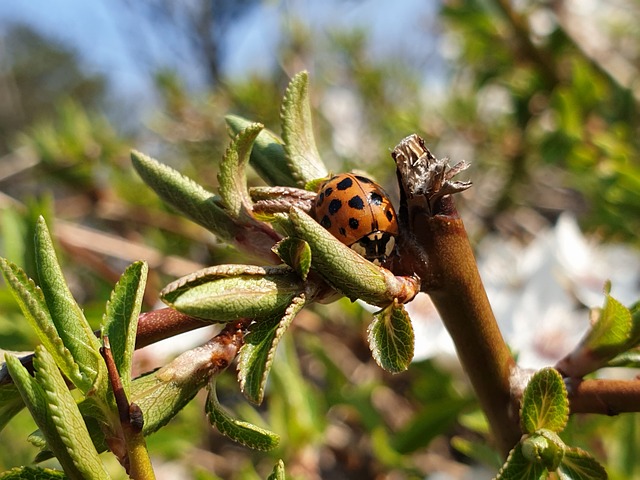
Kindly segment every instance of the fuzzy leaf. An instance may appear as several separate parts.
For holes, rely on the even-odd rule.
[[[80,370],[83,380],[76,385],[85,393],[95,387],[94,382],[100,377],[105,380],[106,368],[99,353],[100,343],[84,316],[83,312],[73,297],[67,285],[57,260],[56,253],[44,219],[40,217],[37,222],[36,235],[36,262],[41,288],[53,322],[57,331],[65,346],[71,353]]]
[[[581,342],[584,347],[600,358],[604,357],[611,358],[617,354],[627,349],[632,331],[631,313],[627,308],[615,299],[607,292],[605,296],[604,306],[600,311],[597,319],[589,331],[586,337]]]
[[[110,479],[100,459],[87,430],[85,423],[74,399],[56,365],[52,356],[42,346],[36,346],[34,359],[35,379],[41,385],[45,395],[50,418],[54,425],[58,436],[72,460],[75,468],[85,478]],[[63,465],[66,473],[71,477],[68,469],[69,465]],[[46,435],[48,445],[51,445],[51,437]]]
[[[292,176],[281,139],[268,129],[263,129],[258,135],[251,151],[250,162],[253,167],[261,178],[270,185],[287,186],[293,187],[298,185],[297,180]],[[234,137],[253,123],[239,116],[232,115],[228,115],[225,119],[232,135]]]
[[[522,440],[522,454],[531,462],[542,464],[548,471],[555,471],[558,467],[563,458],[566,447],[565,445],[556,433],[546,429],[542,429]]]
[[[279,444],[279,437],[273,433],[269,431],[252,424],[238,420],[230,416],[221,406],[218,401],[216,391],[215,380],[211,380],[206,405],[206,410],[210,423],[218,429],[223,434],[234,441],[248,447],[256,450],[267,451],[271,450]]]
[[[31,377],[16,357],[6,356],[7,365],[22,396],[34,419],[47,440],[47,444],[63,467],[67,476],[72,479],[83,479],[87,478],[104,479],[109,478],[98,456],[74,399],[67,387],[51,355],[41,346],[36,346],[34,360],[35,378]]]
[[[255,404],[262,404],[266,382],[274,357],[276,349],[280,340],[297,314],[305,305],[305,298],[302,294],[293,300],[282,316],[256,322],[250,326],[250,333],[245,336],[245,343],[240,352],[238,362],[238,373],[241,389],[246,397]]]
[[[411,277],[396,277],[390,271],[375,265],[338,240],[311,217],[300,209],[292,208],[289,214],[293,231],[296,236],[306,241],[310,246],[312,257],[312,267],[322,276],[324,280],[337,290],[352,300],[361,299],[368,303],[384,308],[393,303],[396,298],[400,303],[404,303],[414,297],[419,290],[419,281]]]
[[[139,152],[133,151],[131,154],[132,162],[141,178],[159,195],[161,199],[195,222],[214,233],[221,239],[228,243],[233,244],[248,254],[263,259],[276,259],[269,248],[282,237],[268,225],[260,222],[237,222],[225,209],[221,198],[206,190],[195,182],[169,167]]]
[[[228,213],[235,219],[240,219],[244,222],[255,221],[251,213],[252,207],[252,202],[247,187],[247,181],[245,171],[246,164],[248,163],[253,143],[264,126],[255,123],[250,125],[236,136],[225,152],[218,175],[220,197]]]
[[[161,293],[162,300],[171,307],[185,314],[218,322],[227,322],[243,318],[265,318],[282,314],[294,297],[304,290],[304,286],[297,275],[287,267],[258,267],[242,265],[224,265],[204,269],[171,283]]]
[[[374,314],[374,318],[368,330],[368,338],[373,357],[379,366],[392,373],[398,373],[407,369],[413,357],[414,351],[414,334],[411,321],[403,305],[395,301],[391,305]]]
[[[518,443],[511,451],[507,460],[494,480],[543,480],[547,478],[548,472],[543,465],[536,463],[532,463],[523,455],[522,448],[522,444]]]
[[[202,187],[197,183],[168,166],[160,163],[154,159],[139,152],[131,151],[132,164],[140,176],[156,193],[162,200],[176,209],[195,222],[227,241],[233,241],[237,228],[229,215],[225,212],[220,198]]]
[[[555,432],[561,432],[565,427],[568,420],[569,408],[568,396],[565,385],[560,374],[554,368],[544,368],[534,374],[524,392],[521,410],[521,427],[524,432],[531,433],[541,429],[545,429]]]
[[[295,270],[302,279],[302,280],[306,280],[308,274],[311,266],[311,250],[307,242],[303,240],[295,238],[287,237],[275,245],[273,249],[283,261],[285,263]]]
[[[275,465],[273,470],[271,474],[267,477],[267,480],[286,480],[285,466],[283,461],[280,459],[276,465]]]
[[[327,176],[328,172],[321,159],[316,146],[311,119],[311,112],[308,95],[308,72],[299,72],[291,81],[284,96],[281,113],[284,145],[289,161],[289,166],[293,176],[297,182],[297,186],[303,188],[308,181]]]
[[[90,388],[91,384],[80,372],[79,367],[59,336],[50,314],[42,291],[19,267],[5,259],[0,258],[0,268],[6,281],[10,288],[26,319],[35,331],[40,341],[54,357],[59,367],[68,379],[72,381],[75,385]]]
[[[608,478],[606,471],[593,457],[583,450],[576,448],[567,448],[561,464],[557,471],[558,476],[562,480],[604,480]]]
[[[0,480],[66,480],[67,476],[62,471],[45,468],[26,466],[21,467],[16,467],[10,470],[0,473]]]
[[[138,318],[142,303],[146,282],[148,267],[145,262],[135,262],[127,268],[116,285],[107,304],[102,326],[102,334],[108,336],[113,356],[126,394],[130,397],[131,371],[132,357],[135,347]]]

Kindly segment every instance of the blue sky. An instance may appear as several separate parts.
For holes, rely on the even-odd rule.
[[[17,2],[5,1],[0,3],[0,27],[9,22],[27,23],[38,30],[75,48],[80,54],[88,70],[108,75],[112,89],[116,94],[139,102],[152,100],[150,73],[161,66],[179,70],[186,82],[195,89],[202,83],[202,71],[195,58],[190,57],[188,46],[180,44],[178,38],[167,43],[167,29],[143,21],[122,6],[128,3],[103,0],[87,2],[76,0],[30,0]],[[224,74],[233,78],[255,72],[267,71],[276,65],[279,38],[288,21],[295,18],[314,30],[320,37],[331,29],[357,26],[370,31],[370,55],[380,58],[397,56],[399,50],[410,61],[423,66],[433,48],[432,38],[426,36],[427,25],[433,21],[438,2],[422,2],[418,0],[402,0],[391,2],[384,0],[351,1],[331,0],[320,2],[309,0],[291,0],[279,2],[263,2],[256,8],[250,10],[233,25],[227,36],[227,54],[223,66]]]

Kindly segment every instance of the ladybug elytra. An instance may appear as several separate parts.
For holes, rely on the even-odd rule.
[[[385,191],[376,183],[365,177],[349,173],[345,173],[334,176],[321,185],[313,204],[313,214],[316,220],[339,240],[370,261],[378,265],[382,265],[395,249],[395,236],[399,235],[396,213]]]

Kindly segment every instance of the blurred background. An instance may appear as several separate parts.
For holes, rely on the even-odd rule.
[[[132,147],[153,156],[215,191],[217,164],[229,140],[223,116],[232,113],[260,122],[279,134],[279,103],[290,77],[308,69],[316,139],[325,162],[334,173],[356,168],[370,172],[397,199],[394,165],[388,152],[407,134],[419,133],[436,156],[469,161],[473,188],[458,197],[459,208],[477,252],[482,274],[504,333],[520,360],[533,368],[554,363],[577,342],[588,323],[588,307],[601,305],[604,280],[612,279],[612,294],[628,305],[640,298],[640,159],[640,5],[632,0],[557,0],[343,1],[169,0],[34,1],[0,3],[0,254],[23,267],[34,278],[32,234],[35,218],[44,214],[55,237],[67,280],[90,321],[98,325],[111,288],[129,262],[144,258],[151,266],[145,309],[157,307],[158,291],[171,280],[207,265],[246,261],[234,250],[164,206],[135,175],[128,156]],[[159,478],[264,479],[281,457],[292,479],[430,479],[491,478],[499,462],[484,440],[487,429],[446,335],[426,298],[411,305],[417,339],[417,359],[406,374],[386,375],[371,358],[365,338],[370,312],[345,300],[301,312],[278,352],[265,404],[257,409],[243,400],[231,368],[218,383],[221,403],[240,417],[268,427],[283,437],[275,452],[257,454],[230,442],[209,427],[203,413],[204,397],[197,397],[171,424],[148,440]],[[611,478],[639,478],[640,426],[636,414],[616,418],[574,417],[566,435],[606,464]],[[0,287],[0,349],[32,350],[36,341],[3,283]],[[35,426],[24,411],[0,435],[0,469],[30,463],[37,451],[25,439]],[[175,342],[179,350],[153,349],[139,356],[140,372],[189,347]],[[201,344],[209,338],[202,331],[188,341]]]

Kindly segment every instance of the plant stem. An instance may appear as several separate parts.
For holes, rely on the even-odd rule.
[[[397,163],[401,192],[400,220],[403,231],[400,249],[402,253],[394,274],[417,274],[421,280],[421,290],[429,294],[454,342],[458,355],[478,397],[481,406],[488,418],[498,448],[506,455],[521,437],[518,419],[518,400],[512,395],[511,378],[519,372],[515,362],[502,336],[489,303],[464,226],[456,211],[451,194],[468,188],[471,184],[463,182],[452,182],[451,178],[466,166],[461,164],[451,169],[445,160],[437,160],[426,148],[422,139],[414,134],[401,142],[392,154]]]

